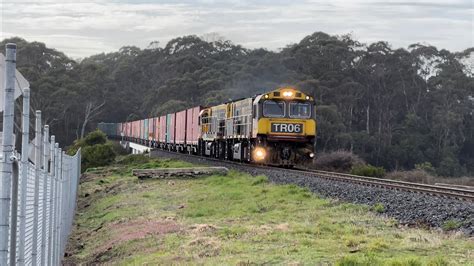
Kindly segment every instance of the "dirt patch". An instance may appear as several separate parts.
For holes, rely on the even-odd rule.
[[[158,236],[181,231],[181,226],[174,221],[170,220],[133,220],[131,221],[122,222],[110,225],[106,230],[110,230],[111,239],[98,249],[95,255],[95,262],[101,262],[103,257],[107,257],[107,255],[113,248],[122,243],[134,240],[141,239],[151,236]]]
[[[289,230],[289,224],[287,223],[281,223],[283,224],[279,224],[275,226],[275,229],[280,231],[284,231],[285,232]]]
[[[143,238],[150,235],[161,235],[176,232],[180,230],[181,228],[176,222],[168,220],[164,221],[150,220],[139,221],[135,220],[133,221],[127,221],[129,222],[115,224],[110,227],[110,229],[113,233],[114,237],[108,244],[112,246],[117,243],[131,240]]]

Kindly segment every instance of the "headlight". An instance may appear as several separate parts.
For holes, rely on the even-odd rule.
[[[308,156],[311,158],[314,158],[315,154],[312,152],[310,153],[309,154]]]
[[[293,96],[293,92],[291,91],[284,91],[283,94],[284,97],[292,97]]]
[[[266,155],[266,151],[265,149],[261,147],[258,147],[254,149],[253,154],[253,159],[256,161],[263,161],[261,160],[265,159]]]

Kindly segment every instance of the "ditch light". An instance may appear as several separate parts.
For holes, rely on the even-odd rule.
[[[256,147],[253,152],[253,159],[256,161],[261,161],[265,159],[266,155],[266,150],[262,147]]]

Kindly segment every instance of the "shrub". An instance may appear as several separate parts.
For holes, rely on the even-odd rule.
[[[328,171],[348,172],[354,167],[358,165],[364,165],[365,163],[361,158],[351,152],[347,151],[339,150],[341,151],[333,151],[335,152],[317,154],[314,165],[318,169]]]
[[[111,142],[111,144],[114,150],[117,155],[127,155],[129,154],[125,148],[123,148],[119,142]]]
[[[70,155],[74,155],[80,147],[82,148],[81,157],[81,167],[82,171],[86,171],[89,168],[94,167],[105,166],[113,162],[115,159],[116,154],[113,147],[112,143],[108,142],[106,136],[103,132],[97,130],[90,133],[82,139],[75,141],[72,147],[69,148],[67,152]]]
[[[460,177],[452,178],[440,177],[434,176],[427,172],[419,169],[408,171],[397,171],[391,172],[386,174],[385,178],[410,182],[429,184],[443,183],[446,184],[453,184],[465,186],[474,186],[474,177]]]
[[[82,163],[82,169],[86,170],[87,168],[94,167],[104,166],[109,164],[113,162],[115,158],[115,153],[111,144],[107,143],[105,144],[98,144],[91,146],[87,146],[82,149],[82,155],[81,153],[82,160],[81,165]]]
[[[385,174],[385,169],[382,167],[376,167],[369,164],[370,165],[358,165],[353,167],[351,171],[351,174],[355,175],[359,175],[364,176],[382,178]]]
[[[107,140],[106,134],[99,130],[98,130],[91,132],[84,137],[83,139],[75,140],[73,145],[68,149],[67,153],[70,155],[74,155],[77,151],[80,147],[81,148],[98,144],[104,144],[108,141]]]
[[[87,146],[91,146],[99,144],[105,144],[107,140],[106,134],[103,132],[99,130],[94,130],[96,131],[91,132],[88,134],[81,140],[83,144]]]
[[[415,169],[418,170],[424,171],[432,175],[435,173],[435,169],[430,162],[423,162],[425,163],[415,164]]]
[[[386,175],[386,178],[396,180],[419,183],[429,184],[433,183],[434,177],[429,174],[425,171],[420,169],[415,169],[417,170],[405,171],[397,171],[391,172]]]

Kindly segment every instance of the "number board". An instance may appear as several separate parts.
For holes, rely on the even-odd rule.
[[[274,133],[302,133],[303,131],[303,124],[299,123],[271,123],[271,132]]]

